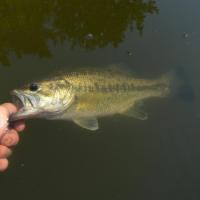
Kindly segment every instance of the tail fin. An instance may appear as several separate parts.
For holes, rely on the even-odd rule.
[[[193,101],[195,97],[194,92],[191,85],[188,77],[184,69],[182,68],[177,68],[173,74],[172,77],[171,87],[172,95],[176,98],[178,98],[182,100],[187,102],[191,102]]]

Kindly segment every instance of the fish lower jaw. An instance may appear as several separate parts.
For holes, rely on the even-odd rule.
[[[22,107],[18,112],[13,114],[12,116],[11,114],[10,121],[15,121],[23,119],[34,118],[36,116],[37,116],[38,113],[39,112],[33,109],[32,110],[28,109],[30,110],[24,110]]]

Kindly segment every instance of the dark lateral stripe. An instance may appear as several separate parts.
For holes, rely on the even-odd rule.
[[[161,90],[167,88],[168,86],[164,84],[158,84],[151,86],[135,86],[132,84],[124,84],[106,85],[100,85],[96,84],[92,86],[80,85],[76,87],[76,90],[84,92],[119,92],[136,91],[153,90]]]

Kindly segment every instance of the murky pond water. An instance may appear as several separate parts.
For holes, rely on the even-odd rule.
[[[92,134],[70,122],[64,121],[28,120],[26,130],[22,135],[21,143],[16,147],[10,160],[11,164],[9,170],[5,173],[0,175],[0,199],[61,199],[130,200],[134,199],[175,200],[181,199],[192,200],[199,199],[200,161],[200,124],[199,87],[200,83],[199,74],[200,59],[199,54],[200,50],[199,1],[195,0],[171,1],[159,0],[155,1],[131,0],[93,0],[77,1],[49,0],[44,1],[36,0],[29,1],[7,0],[1,0],[0,5],[0,102],[10,101],[9,91],[26,83],[58,71],[65,71],[89,66],[102,69],[111,64],[119,64],[132,71],[140,77],[149,78],[157,77],[165,72],[182,69],[194,95],[186,98],[182,96],[162,99],[153,99],[145,102],[144,109],[149,115],[149,119],[145,121],[119,116],[100,119],[101,128]]]

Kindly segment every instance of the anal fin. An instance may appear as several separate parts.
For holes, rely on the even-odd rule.
[[[133,105],[133,106],[124,112],[120,114],[122,114],[130,117],[133,117],[137,119],[143,120],[147,120],[148,118],[148,114],[141,109],[141,103],[140,103]]]

